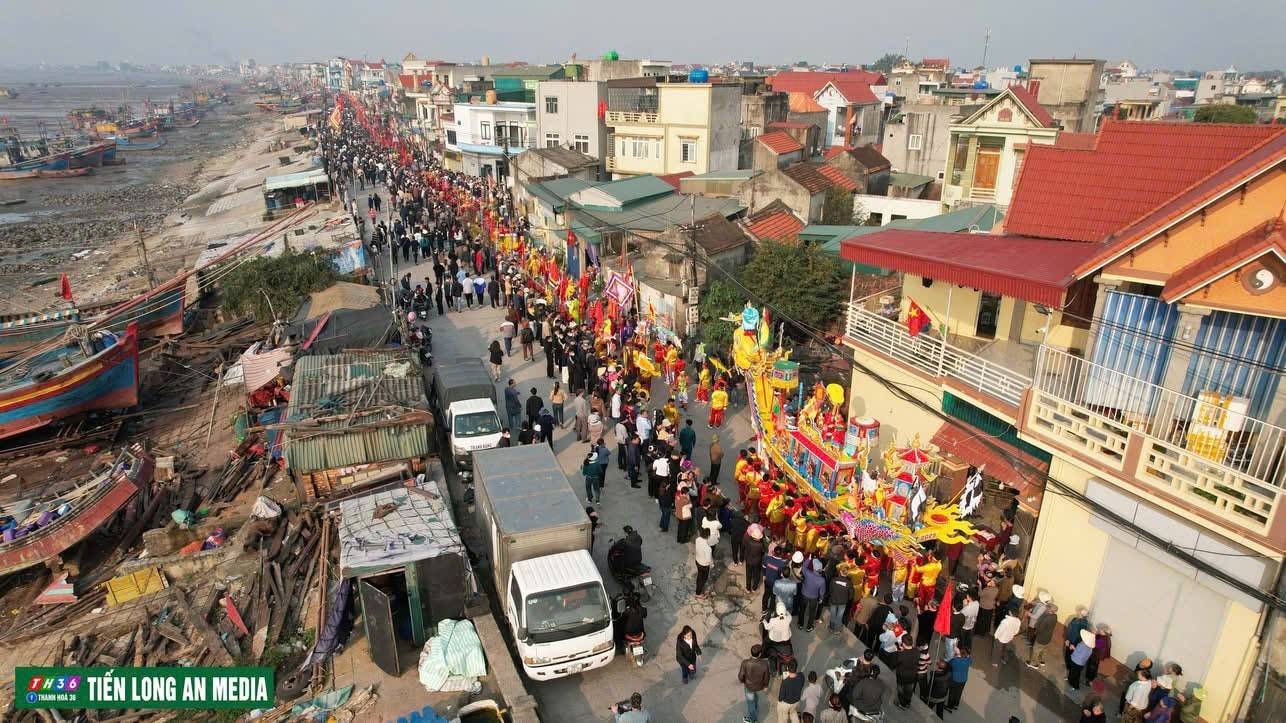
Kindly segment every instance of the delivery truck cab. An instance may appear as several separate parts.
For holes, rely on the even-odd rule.
[[[590,524],[575,493],[548,445],[538,444],[474,452],[475,490],[478,521],[486,539],[495,585],[507,623],[512,630],[524,671],[532,680],[550,680],[608,665],[616,654],[608,599],[600,572],[590,555]]]

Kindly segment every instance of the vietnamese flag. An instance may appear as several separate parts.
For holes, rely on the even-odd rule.
[[[930,328],[931,324],[931,320],[925,311],[915,302],[911,299],[906,322],[909,335],[914,337]]]
[[[61,280],[60,295],[64,300],[71,301],[73,297],[71,286],[67,274],[63,273],[61,276]]]
[[[952,601],[952,595],[953,581],[949,578],[944,595],[940,603],[934,623],[933,629],[944,637],[950,637],[951,629]]]

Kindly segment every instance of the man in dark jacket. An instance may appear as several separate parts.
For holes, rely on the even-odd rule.
[[[543,406],[543,400],[539,397],[536,387],[530,388],[530,396],[526,399],[525,408],[528,420],[534,424],[536,421],[540,410]]]
[[[851,582],[846,575],[836,573],[831,576],[828,584],[827,601],[829,611],[828,630],[833,633],[841,629],[845,612],[850,604],[852,595]]]
[[[762,567],[763,571],[764,592],[762,598],[762,610],[768,611],[770,603],[774,598],[773,589],[774,585],[781,576],[787,565],[787,560],[774,554],[768,554],[763,557]]]
[[[731,510],[729,520],[729,535],[732,558],[732,564],[741,564],[743,560],[743,543],[749,524],[742,512],[738,510]],[[732,509],[726,505],[724,509]]]
[[[800,589],[802,600],[799,623],[800,627],[810,632],[814,629],[820,601],[826,590],[826,580],[822,573],[824,565],[820,559],[813,559],[804,566]]]
[[[750,657],[743,660],[740,666],[738,677],[739,682],[743,685],[743,689],[747,711],[745,721],[758,721],[758,701],[759,693],[767,689],[769,684],[770,676],[768,662],[762,658],[762,646],[757,644],[751,647]]]
[[[506,412],[511,430],[516,430],[520,428],[521,424],[521,416],[523,408],[519,390],[517,389],[515,380],[510,379],[504,392]]]
[[[914,647],[911,634],[903,634],[894,662],[894,669],[896,681],[897,697],[896,705],[904,710],[910,707],[911,701],[919,677],[919,651]]]
[[[765,549],[762,538],[756,538],[749,531],[743,536],[742,545],[742,554],[746,571],[746,581],[747,591],[754,592],[758,590],[763,578]],[[771,584],[767,587],[771,591]]]
[[[641,442],[637,434],[632,434],[629,440],[625,446],[625,461],[627,476],[631,484],[631,488],[641,488],[639,470],[642,459]]]

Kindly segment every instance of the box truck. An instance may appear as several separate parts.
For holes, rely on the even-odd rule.
[[[515,638],[523,668],[532,680],[549,680],[608,665],[616,654],[608,598],[601,576],[590,554],[591,525],[575,492],[548,445],[536,444],[473,452],[477,519],[487,546],[500,605]]]
[[[477,450],[496,448],[502,438],[502,424],[496,408],[497,396],[493,380],[486,371],[481,360],[472,358],[460,358],[451,363],[440,364],[437,368],[432,389],[431,404],[445,434],[451,462],[456,471],[467,481],[471,474],[472,453]]]

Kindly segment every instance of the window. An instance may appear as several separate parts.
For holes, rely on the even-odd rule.
[[[628,138],[629,146],[629,155],[634,158],[640,159],[644,159],[648,158],[648,142],[646,138]]]
[[[697,141],[694,139],[680,139],[680,160],[684,163],[697,163]]]
[[[574,149],[582,153],[589,154],[589,135],[576,134],[574,137]]]
[[[545,133],[545,147],[550,148],[559,146],[560,142],[560,134],[556,133]]]
[[[550,114],[558,114],[558,106],[559,102],[557,96],[547,96],[545,99],[545,104],[546,112]]]
[[[922,134],[909,134],[907,149],[913,151],[918,151],[922,149]]]
[[[480,122],[481,136],[481,140],[491,140],[491,122]]]

